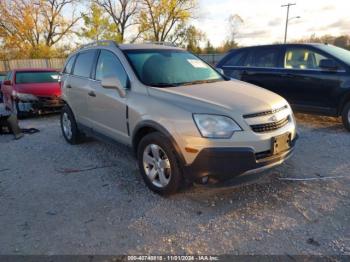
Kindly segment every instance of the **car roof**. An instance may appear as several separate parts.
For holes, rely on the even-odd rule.
[[[175,46],[163,44],[151,44],[145,43],[147,44],[122,44],[118,45],[121,50],[145,50],[149,49],[150,50],[154,49],[159,50],[159,49],[170,50],[184,50],[180,48]]]
[[[260,45],[252,46],[239,48],[233,49],[231,51],[247,49],[255,48],[274,47],[292,46],[299,46],[304,47],[308,46],[317,47],[326,45],[330,45],[326,43],[291,43],[289,44],[278,44]]]

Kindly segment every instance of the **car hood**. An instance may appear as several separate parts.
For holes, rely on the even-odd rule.
[[[287,104],[286,100],[274,93],[265,89],[237,80],[230,81],[226,81],[202,84],[165,88],[150,88],[150,95],[165,99],[176,104],[178,106],[184,107],[188,110],[194,113],[220,113],[222,110],[242,114],[256,113],[279,108]]]
[[[40,96],[61,96],[61,91],[60,84],[58,83],[30,83],[26,84],[16,84],[15,86],[15,90],[20,93],[33,94],[31,95]]]

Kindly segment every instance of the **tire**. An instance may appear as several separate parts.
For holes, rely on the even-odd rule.
[[[343,109],[342,114],[342,119],[344,127],[350,132],[350,101],[346,103]]]
[[[60,119],[61,129],[63,135],[65,139],[68,143],[73,145],[81,143],[83,139],[83,135],[78,129],[78,127],[73,113],[69,107],[69,106],[65,105],[62,110]]]
[[[160,132],[153,132],[142,138],[138,146],[137,155],[139,168],[146,185],[154,192],[164,196],[170,195],[175,193],[179,190],[183,180],[180,163],[179,163],[177,155],[170,141]]]

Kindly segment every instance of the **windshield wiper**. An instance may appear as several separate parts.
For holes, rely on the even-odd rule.
[[[217,80],[200,80],[189,82],[179,83],[178,85],[186,86],[189,85],[201,84],[208,83],[212,83],[222,81],[219,79],[215,79]]]
[[[178,84],[168,83],[150,83],[147,85],[155,87],[174,87],[178,86]]]

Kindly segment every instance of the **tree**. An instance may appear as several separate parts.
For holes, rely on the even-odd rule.
[[[342,48],[348,48],[350,44],[350,37],[343,35],[345,36],[340,36],[335,38],[334,41],[334,45],[335,45]]]
[[[194,0],[141,0],[142,4],[142,8],[140,14],[140,26],[139,30],[142,34],[144,39],[152,41],[161,42],[169,40],[174,39],[176,34],[180,32],[191,17],[192,13],[196,6],[197,2]]]
[[[237,42],[232,40],[226,40],[218,49],[217,47],[217,51],[220,53],[225,53],[231,50],[232,49],[238,48],[239,46]]]
[[[204,51],[206,54],[211,54],[216,52],[215,48],[214,48],[209,40],[208,40],[205,48]]]
[[[40,57],[43,55],[48,55],[51,51],[51,47],[61,41],[64,37],[68,36],[73,32],[73,28],[76,24],[80,17],[75,16],[74,7],[71,18],[68,18],[63,15],[65,9],[72,6],[77,0],[2,0],[0,3],[0,29],[1,45],[6,48],[10,48],[12,56],[29,57]]]
[[[295,43],[323,43],[332,44],[336,46],[350,50],[350,36],[345,35],[337,36],[338,37],[330,35],[317,36],[314,34],[313,33],[310,37],[304,38],[298,40],[292,41]]]
[[[239,31],[239,27],[244,23],[244,21],[239,15],[235,14],[229,16],[227,21],[228,25],[228,36],[226,41],[226,45],[227,47],[230,46],[236,47],[239,45],[236,43],[236,39]]]
[[[92,3],[90,8],[91,12],[88,14],[84,14],[82,15],[84,23],[84,26],[78,34],[79,35],[91,40],[98,40],[105,39],[114,40],[121,43],[121,37],[118,33],[116,29],[116,25],[110,22],[110,19],[104,15],[104,10],[100,6],[95,3]]]
[[[80,2],[77,0],[40,0],[41,12],[42,12],[44,29],[44,37],[46,46],[50,47],[58,42],[65,36],[73,33],[73,28],[81,18],[81,16],[76,16],[75,9],[71,9],[71,17],[67,19],[63,13],[64,9],[69,6],[71,8],[73,3]]]
[[[171,36],[170,41],[175,44],[179,46],[181,46],[194,53],[200,53],[201,49],[200,48],[200,42],[205,40],[206,38],[204,33],[200,30],[195,27],[195,26],[191,25],[187,27],[183,26],[184,25],[179,25],[179,27],[175,30],[177,33]]]
[[[40,8],[39,3],[21,0],[6,0],[0,2],[0,36],[2,40],[2,46],[11,48],[21,50],[26,54],[30,48],[34,48],[39,46],[43,30],[41,23],[40,14]]]
[[[94,0],[97,5],[98,5],[105,11],[109,14],[114,24],[116,31],[119,37],[120,42],[124,42],[126,39],[127,30],[132,28],[138,24],[137,18],[139,10],[139,0]],[[132,37],[130,41],[133,42],[139,37],[140,33],[136,34],[138,35]]]

